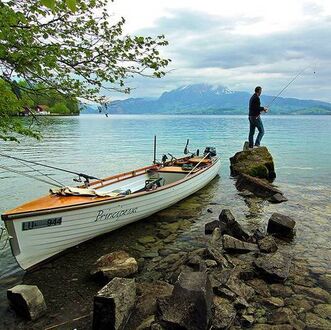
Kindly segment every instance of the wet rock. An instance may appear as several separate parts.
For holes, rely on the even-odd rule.
[[[207,259],[206,258],[205,263],[207,268],[212,268],[217,267],[218,264],[217,263],[215,260]]]
[[[276,204],[288,201],[288,199],[280,193],[277,193],[275,194],[268,199],[269,202]]]
[[[288,324],[273,325],[265,324],[258,324],[253,326],[252,330],[293,330],[293,326]]]
[[[229,252],[243,253],[247,252],[256,251],[258,250],[258,246],[256,244],[244,242],[231,236],[227,235],[223,235],[222,241],[224,249]]]
[[[154,320],[154,315],[157,310],[157,299],[159,298],[166,297],[171,295],[173,290],[173,285],[163,281],[155,281],[153,282],[141,282],[136,284],[137,290],[137,301],[134,310],[126,327],[130,329],[134,329],[139,328],[144,329],[143,326],[151,324],[150,319],[150,315],[153,315],[153,322]],[[146,328],[149,329],[149,327]]]
[[[252,176],[269,179],[275,179],[276,175],[274,168],[273,158],[266,147],[260,147],[258,148],[250,149],[239,152],[237,152],[234,156],[230,158],[230,164],[231,175],[234,176],[244,173]]]
[[[210,240],[211,244],[215,244],[220,240],[221,236],[220,228],[215,228],[212,233],[212,236]]]
[[[225,298],[229,300],[234,300],[236,298],[236,294],[234,293],[230,290],[223,287],[223,285],[222,285],[215,287],[213,290],[214,293],[219,296],[223,298]]]
[[[240,323],[241,323],[244,328],[250,328],[255,322],[255,320],[253,316],[251,315],[243,314],[241,317]]]
[[[234,300],[233,304],[234,306],[237,310],[241,310],[249,307],[250,306],[249,303],[246,301],[247,300],[241,297],[238,297]]]
[[[295,312],[295,313],[300,314],[311,310],[313,306],[312,305],[307,299],[304,295],[300,295],[294,294],[294,295],[290,297],[285,299],[285,304]]]
[[[205,225],[205,234],[212,234],[215,228],[219,228],[219,226],[220,222],[217,220],[215,220],[206,224]]]
[[[287,278],[289,274],[289,270],[291,262],[291,258],[278,252],[271,255],[262,256],[256,259],[253,263],[254,265],[261,274],[266,276],[268,280],[272,280],[284,282]]]
[[[94,330],[119,329],[126,323],[130,312],[135,304],[136,296],[136,285],[134,279],[115,278],[101,289],[94,298],[93,328]]]
[[[229,264],[227,260],[223,255],[221,252],[221,250],[216,247],[212,246],[213,245],[208,245],[207,250],[206,248],[204,256],[205,258],[214,259],[220,267],[225,268],[229,267]]]
[[[126,277],[137,272],[138,270],[138,264],[136,260],[128,255],[125,251],[117,251],[105,255],[99,258],[96,262],[90,274],[94,276],[102,276],[111,279],[117,277]]]
[[[284,300],[282,298],[276,297],[267,297],[262,299],[262,302],[267,305],[277,307],[283,307],[284,305]]]
[[[326,289],[330,291],[331,291],[331,274],[324,274],[319,276],[319,281],[322,286]]]
[[[235,218],[232,213],[229,209],[223,209],[220,214],[219,217],[219,221],[220,221],[226,224],[230,224],[236,221]]]
[[[268,322],[272,324],[289,324],[290,322],[291,316],[293,316],[293,314],[291,310],[287,308],[281,308],[271,312],[273,313],[269,315]]]
[[[278,247],[273,237],[269,235],[269,236],[266,237],[258,241],[258,246],[261,252],[268,253],[272,253],[277,251]]]
[[[158,233],[156,234],[158,238],[163,239],[167,238],[171,233],[170,231],[164,229],[160,229],[156,232]]]
[[[152,243],[156,241],[156,239],[152,236],[146,236],[139,238],[138,241],[140,244],[145,245],[149,243]]]
[[[293,219],[288,216],[283,215],[278,213],[273,213],[268,222],[267,232],[271,234],[275,234],[278,236],[283,237],[281,236],[288,237],[293,237],[295,234],[294,228],[296,223]]]
[[[308,313],[306,314],[305,323],[307,328],[310,329],[331,329],[331,322],[325,319],[324,319],[313,313]]]
[[[230,302],[226,299],[215,296],[213,299],[212,314],[212,319],[211,323],[212,325],[211,329],[226,329],[230,328],[234,321],[236,316],[236,311]]]
[[[263,297],[269,297],[271,296],[268,285],[262,280],[257,278],[255,278],[248,281],[247,280],[247,284],[253,288],[257,294]]]
[[[213,210],[209,208],[207,210],[208,213],[213,213]]]
[[[303,286],[295,285],[292,286],[292,287],[295,293],[300,294],[302,294],[314,299],[321,300],[319,301],[330,303],[331,301],[330,297],[331,298],[329,293],[321,288],[317,287],[312,288]]]
[[[230,276],[225,285],[226,289],[227,288],[236,294],[237,296],[242,298],[248,301],[253,297],[255,292],[251,287],[247,285],[243,282],[239,280],[236,276]]]
[[[135,327],[136,330],[149,330],[151,329],[151,325],[155,322],[155,316],[153,315],[151,315],[149,316],[141,322],[139,326]]]
[[[236,221],[233,215],[229,209],[223,209],[220,215],[219,214],[220,226],[221,235],[226,234],[241,240],[246,240],[250,237],[249,236],[242,228],[240,224]]]
[[[331,319],[331,304],[319,304],[314,307],[314,313],[318,315],[320,317],[326,319]]]
[[[36,320],[46,313],[47,309],[45,301],[43,295],[37,286],[33,285],[17,285],[12,288],[7,290],[7,297],[11,305],[15,310],[19,314],[27,319]]]
[[[284,298],[291,297],[293,294],[293,290],[289,287],[282,284],[275,283],[270,285],[270,291],[273,296],[278,296]]]
[[[146,252],[141,254],[141,257],[146,259],[150,259],[155,258],[159,256],[159,253],[157,252],[151,252],[153,251],[147,252],[146,250]]]
[[[160,324],[168,329],[194,329],[198,330],[206,329],[211,315],[212,294],[211,287],[207,274],[202,272],[182,272],[179,276],[174,288],[172,295],[169,297],[159,299],[158,304],[158,313],[157,317]]]
[[[276,194],[282,194],[282,192],[269,183],[261,179],[250,176],[245,174],[241,174],[237,179],[236,184],[236,188],[240,191],[247,190],[253,193],[255,196],[264,198],[268,198]]]

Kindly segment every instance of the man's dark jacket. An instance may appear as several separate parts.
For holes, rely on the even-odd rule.
[[[260,104],[260,99],[259,97],[255,92],[250,99],[249,104],[249,116],[255,117],[257,118],[264,109],[264,107],[261,107]]]

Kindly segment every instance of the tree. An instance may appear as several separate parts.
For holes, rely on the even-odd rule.
[[[12,115],[23,104],[19,98],[21,91],[28,89],[38,94],[48,91],[55,90],[69,98],[79,97],[97,101],[102,101],[102,95],[108,90],[114,90],[128,93],[130,89],[126,84],[126,78],[138,75],[143,75],[160,78],[165,75],[165,68],[171,60],[162,58],[159,52],[159,48],[168,44],[163,35],[155,37],[133,36],[123,35],[124,17],[115,23],[111,23],[111,18],[106,8],[107,0],[44,0],[37,1],[21,0],[0,1],[0,84],[7,87],[0,91],[0,98],[7,96],[8,105],[0,104],[0,138],[4,139],[8,138],[15,139],[15,133],[24,134],[34,133],[17,120],[13,126]],[[23,79],[28,83],[29,87],[23,86],[17,87],[16,79]],[[43,87],[38,88],[41,83]]]

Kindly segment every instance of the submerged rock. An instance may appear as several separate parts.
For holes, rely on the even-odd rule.
[[[268,222],[267,232],[271,234],[274,234],[278,236],[288,237],[292,237],[296,234],[294,228],[296,223],[293,219],[288,216],[277,213],[273,213]]]
[[[237,152],[234,156],[230,158],[230,168],[232,176],[236,176],[240,174],[247,174],[251,176],[273,180],[276,176],[273,159],[271,155],[266,147],[258,147],[260,148],[247,149],[243,151]]]
[[[263,275],[267,276],[267,279],[272,280],[284,282],[287,278],[289,274],[289,270],[291,262],[291,258],[278,252],[276,252],[275,254],[262,256],[256,259],[253,263],[254,265]]]
[[[264,180],[245,174],[242,174],[238,176],[236,183],[236,187],[239,191],[243,191],[247,190],[251,192],[255,195],[259,197],[266,198],[268,198],[275,195],[276,194],[281,194],[282,196],[282,192],[269,183]]]
[[[93,269],[89,274],[96,276],[102,276],[111,279],[117,277],[125,277],[135,273],[138,271],[138,264],[136,260],[128,255],[125,251],[117,251],[105,255],[99,258],[96,262]]]
[[[45,314],[47,309],[45,301],[43,295],[37,286],[33,285],[16,285],[14,288],[8,289],[7,293],[7,297],[12,307],[22,316],[28,319],[35,320]]]
[[[202,330],[206,329],[209,323],[211,313],[212,295],[211,286],[207,274],[203,272],[182,272],[179,276],[174,288],[172,295],[158,300],[158,313],[157,317],[160,324],[167,329],[191,329]]]
[[[134,306],[136,298],[136,285],[134,279],[115,278],[101,289],[94,298],[93,330],[120,329],[123,327],[127,320],[130,312]]]

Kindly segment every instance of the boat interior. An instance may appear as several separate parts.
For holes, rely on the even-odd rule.
[[[125,195],[145,191],[154,190],[162,186],[171,184],[184,178],[189,175],[197,172],[211,164],[211,159],[202,157],[186,157],[162,164],[157,164],[130,172],[124,173],[91,183],[88,187],[94,189],[99,193],[116,193]]]

